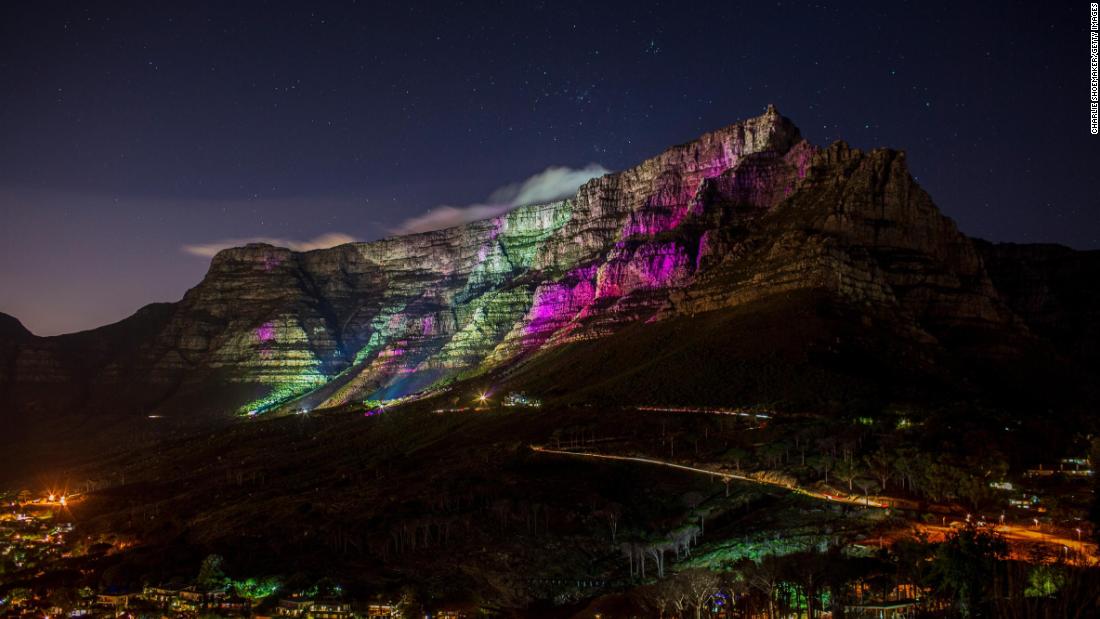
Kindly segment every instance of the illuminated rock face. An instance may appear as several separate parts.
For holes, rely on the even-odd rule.
[[[988,323],[1015,329],[1019,319],[1000,301],[973,246],[909,176],[902,153],[885,150],[862,154],[839,143],[820,151],[802,140],[796,127],[770,107],[765,114],[707,134],[628,169],[587,182],[571,200],[521,207],[498,217],[449,229],[301,253],[259,244],[226,250],[214,257],[207,277],[169,312],[153,334],[123,357],[107,356],[89,379],[93,391],[112,391],[137,373],[145,390],[129,400],[147,411],[175,405],[245,413],[399,397],[459,378],[504,367],[522,357],[568,341],[601,337],[631,324],[705,312],[800,289],[822,289],[843,301],[895,315],[912,336],[933,342],[941,331],[963,324]],[[69,370],[47,346],[27,345],[17,349],[10,383],[38,375],[48,382],[64,380]]]
[[[157,365],[166,376],[181,371],[180,356],[223,380],[260,387],[256,398],[240,404],[239,412],[264,411],[306,393],[293,407],[332,405],[356,400],[396,398],[446,380],[490,369],[545,346],[580,337],[596,337],[627,321],[651,318],[668,303],[668,292],[691,281],[697,270],[702,229],[724,223],[708,211],[708,200],[701,190],[741,201],[746,209],[767,210],[778,197],[769,193],[779,176],[792,187],[799,170],[789,165],[776,166],[775,180],[739,179],[735,174],[744,160],[755,166],[778,159],[802,143],[797,129],[771,109],[764,115],[709,134],[652,158],[637,167],[588,182],[573,199],[551,204],[522,207],[499,217],[450,229],[300,254],[263,245],[228,250],[216,255],[207,278],[187,295],[162,338],[164,355]],[[693,230],[680,234],[688,221]]]

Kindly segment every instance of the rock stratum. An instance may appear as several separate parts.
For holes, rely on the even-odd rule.
[[[897,340],[914,353],[907,366],[935,365],[942,354],[1004,359],[1027,355],[1049,339],[1057,357],[1095,361],[1097,254],[1053,246],[1000,246],[972,240],[960,232],[909,174],[904,153],[886,149],[862,152],[839,142],[820,149],[803,140],[797,127],[770,106],[764,114],[711,132],[622,171],[589,181],[569,200],[521,207],[493,218],[448,229],[300,253],[263,244],[234,248],[217,253],[205,278],[177,303],[150,305],[124,321],[88,332],[47,338],[35,337],[13,319],[0,320],[0,396],[8,411],[27,417],[63,412],[226,416],[392,399],[484,375],[503,383],[520,368],[536,368],[546,352],[668,322],[747,308],[826,300],[859,329]],[[1088,326],[1077,339],[1067,320]]]

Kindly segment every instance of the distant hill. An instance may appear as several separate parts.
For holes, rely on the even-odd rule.
[[[0,313],[0,340],[8,343],[25,341],[34,337],[32,333],[15,317],[4,313]]]

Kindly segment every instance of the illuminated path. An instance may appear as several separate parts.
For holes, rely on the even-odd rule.
[[[1060,558],[1066,558],[1072,561],[1083,561],[1088,564],[1097,564],[1097,548],[1096,544],[1064,536],[1054,531],[1042,531],[1026,526],[1007,524],[998,524],[993,529],[1009,543],[1050,545],[1055,547],[1055,551],[1050,557],[1051,562]],[[943,539],[954,531],[952,527],[917,523],[917,529],[929,535],[930,539]],[[1072,556],[1064,556],[1059,552],[1063,549],[1074,551]],[[1026,553],[1020,553],[1019,558],[1026,558]]]
[[[889,504],[859,498],[835,496],[799,487],[788,486],[780,483],[757,479],[741,475],[690,466],[652,458],[594,453],[563,450],[531,445],[531,449],[536,452],[570,456],[581,458],[634,462],[666,467],[718,478],[726,482],[734,480],[776,487],[816,499],[836,503],[884,508]],[[1075,555],[1072,559],[1093,564],[1097,562],[1097,545],[1079,541],[1050,532],[1037,531],[1028,527],[1009,524],[1000,524],[994,529],[1011,543],[1035,543],[1065,548],[1074,551]],[[917,522],[916,525],[919,530],[939,536],[945,536],[954,529],[949,526],[936,526]]]
[[[726,482],[735,480],[775,487],[820,500],[853,505],[876,507],[882,508],[887,506],[879,502],[859,498],[835,496],[803,488],[736,474],[689,466],[667,461],[642,457],[626,456],[562,450],[530,445],[531,449],[537,452],[586,458],[636,462],[672,468],[719,478]]]
[[[653,406],[635,406],[635,410],[646,412],[675,413],[715,415],[723,415],[766,420],[771,418],[771,415],[735,409],[713,408]]]

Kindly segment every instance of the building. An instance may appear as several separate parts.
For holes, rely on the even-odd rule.
[[[194,612],[208,609],[217,608],[219,601],[227,597],[225,589],[202,590],[192,585],[179,591],[178,599],[175,603],[175,610]]]
[[[349,619],[352,615],[350,603],[330,599],[328,600],[318,600],[310,605],[306,614],[306,619]]]
[[[301,597],[293,597],[281,599],[275,609],[275,615],[283,617],[300,617],[304,615],[308,612],[313,603],[313,599]]]
[[[844,605],[844,616],[858,619],[862,618],[871,619],[908,619],[916,617],[920,604],[914,600],[901,600],[897,601],[887,601],[876,603]]]
[[[502,403],[504,407],[524,407],[537,408],[541,406],[541,400],[537,398],[528,396],[522,392],[511,392],[504,397]]]
[[[393,618],[398,617],[398,611],[395,604],[372,603],[368,607],[367,617],[372,618]]]
[[[103,607],[121,608],[125,608],[129,603],[131,595],[130,593],[99,593],[96,598],[96,604]]]
[[[251,603],[248,599],[234,595],[232,596],[226,596],[216,601],[216,608],[222,613],[232,615],[246,615],[250,611]]]
[[[165,609],[172,608],[179,600],[181,589],[177,587],[171,587],[170,586],[147,586],[143,589],[142,596],[143,599],[159,608]]]

